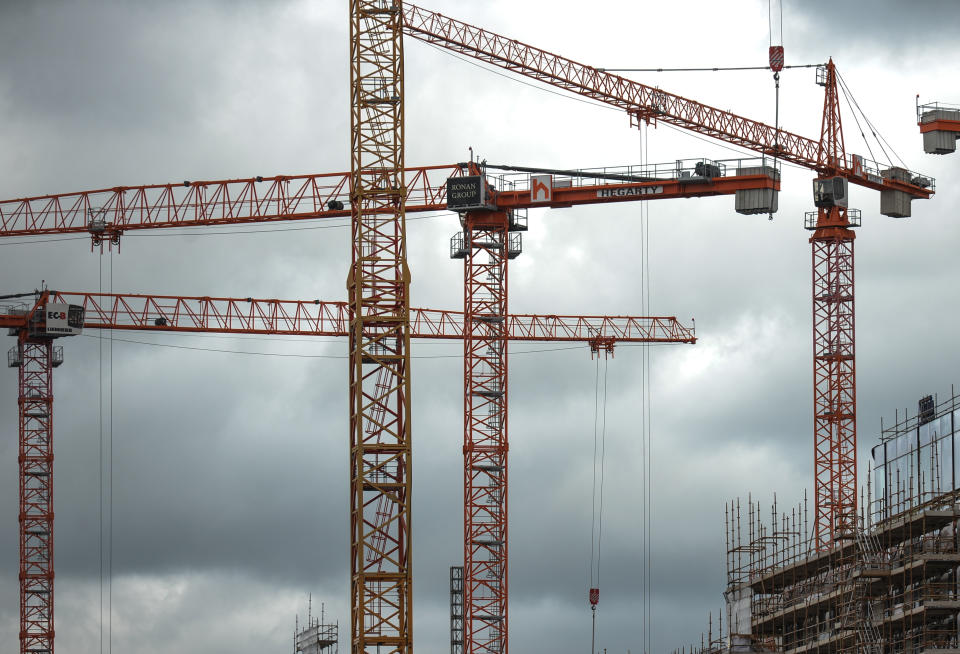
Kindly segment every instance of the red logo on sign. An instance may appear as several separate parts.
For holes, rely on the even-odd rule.
[[[551,178],[547,175],[539,176],[531,176],[531,202],[550,202],[552,198]]]

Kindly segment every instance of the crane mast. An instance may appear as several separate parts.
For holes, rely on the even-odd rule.
[[[508,262],[521,253],[521,225],[514,221],[512,210],[487,210],[462,212],[463,231],[452,239],[451,257],[464,260],[464,516],[463,637],[464,652],[508,653],[508,573],[509,551],[508,526],[508,337],[506,317],[508,313]],[[480,184],[479,204],[493,203],[495,197],[480,169],[471,162],[469,173]]]
[[[351,93],[351,197],[352,255],[347,281],[350,310],[349,419],[350,430],[351,564],[351,652],[412,653],[411,496],[410,352],[409,271],[406,259],[405,219],[403,51],[400,6],[391,0],[350,0]],[[390,519],[379,520],[385,509]]]
[[[29,337],[24,330],[18,339],[17,347],[19,426],[19,484],[20,524],[20,652],[54,652],[54,607],[53,478],[53,431],[52,410],[53,396],[52,371],[55,364],[53,339]]]
[[[84,313],[80,307],[59,303],[51,303],[49,291],[43,290],[29,307],[8,315],[0,315],[0,326],[8,327],[18,340],[8,354],[8,366],[18,369],[19,449],[19,542],[20,626],[19,637],[21,653],[39,652],[53,654],[55,638],[54,619],[53,448],[53,369],[63,362],[62,347],[52,345],[55,339],[81,333]]]

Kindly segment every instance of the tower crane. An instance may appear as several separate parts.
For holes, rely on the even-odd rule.
[[[837,539],[853,537],[856,521],[856,402],[854,328],[854,228],[860,226],[860,211],[848,208],[848,184],[853,184],[881,192],[881,214],[893,217],[910,217],[912,199],[928,199],[936,190],[933,178],[895,166],[885,166],[846,151],[842,129],[836,67],[832,59],[817,68],[817,81],[825,90],[820,136],[816,140],[728,112],[569,59],[404,2],[402,27],[409,36],[627,111],[632,126],[659,121],[813,170],[816,175],[813,186],[816,211],[806,214],[805,227],[812,232],[813,294],[813,363],[815,508],[814,535],[816,549],[828,550]]]
[[[570,338],[607,347],[638,329],[632,318],[620,331],[614,319],[532,316],[521,318],[507,313],[506,261],[520,253],[519,230],[526,229],[524,210],[662,199],[735,195],[737,209],[743,213],[764,213],[775,210],[779,178],[775,170],[758,159],[717,161],[698,159],[597,170],[560,170],[519,166],[488,166],[505,171],[489,179],[487,167],[471,163],[405,169],[407,213],[450,209],[462,213],[464,231],[451,240],[451,257],[465,259],[465,308],[471,317],[462,320],[450,312],[410,309],[411,337],[463,338],[465,351],[465,534],[482,531],[487,535],[465,538],[465,557],[497,575],[483,575],[483,591],[470,591],[504,619],[484,622],[503,628],[487,629],[492,640],[506,639],[507,575],[506,501],[507,341],[542,336]],[[88,233],[94,246],[119,242],[122,233],[146,229],[345,217],[354,196],[350,174],[337,173],[122,187],[0,201],[0,236]],[[127,295],[111,297],[112,306],[103,306],[91,295],[74,298],[87,312],[111,328],[123,328],[120,317],[141,329],[192,331],[325,334],[346,329],[348,309],[346,304]],[[381,551],[396,539],[386,536],[398,517],[394,500],[371,499],[366,522],[371,548]],[[376,573],[383,564],[365,553],[364,566]],[[371,384],[383,387],[385,373],[378,373]]]
[[[613,189],[631,178],[634,185],[623,188],[623,197],[645,200],[703,195],[703,186],[740,178],[741,190],[735,190],[737,209],[745,213],[776,211],[776,171],[757,162],[752,168],[740,162],[730,168],[733,175],[726,177],[727,165],[702,161],[673,163],[671,168],[650,166],[629,175],[624,172],[568,171],[522,168],[530,178],[488,180],[486,166],[470,162],[463,176],[449,178],[447,185],[447,207],[459,212],[463,231],[451,238],[451,258],[464,260],[464,498],[463,643],[465,652],[507,652],[509,619],[508,600],[509,543],[508,532],[508,340],[503,317],[508,315],[508,263],[522,253],[522,232],[527,230],[526,208],[539,206],[568,206],[595,202],[621,195]],[[515,192],[500,191],[496,188],[515,189],[518,184],[526,184],[522,208],[517,207]],[[602,344],[599,338],[591,346],[597,350]]]
[[[80,334],[83,328],[188,333],[226,333],[331,336],[348,336],[350,327],[348,303],[244,298],[224,298],[44,291],[0,297],[0,303],[30,301],[18,307],[0,307],[0,325],[18,337],[16,345],[8,351],[8,366],[19,370],[19,416],[20,652],[54,652],[53,431],[53,369],[63,362],[63,347],[53,345],[54,339]],[[527,342],[593,342],[596,338],[625,343],[695,343],[695,333],[670,317],[515,315],[504,316],[506,339]],[[461,312],[412,308],[411,313],[411,338],[460,339],[464,336],[464,320]],[[372,525],[377,534],[387,526],[383,522]]]

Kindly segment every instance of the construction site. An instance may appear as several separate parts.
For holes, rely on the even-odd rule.
[[[652,4],[589,11],[539,0],[517,7],[365,0],[335,4],[288,0],[271,5],[0,7],[0,143],[0,325],[8,336],[7,373],[0,380],[0,649],[21,654],[223,652],[505,654],[515,652],[960,654],[960,354],[957,300],[960,106],[951,25],[960,24],[960,7],[938,5],[939,22],[893,4],[868,19],[856,7],[744,2],[703,5],[689,15]]]
[[[903,415],[883,430],[871,460],[873,473],[855,522],[848,533],[838,534],[831,548],[816,548],[811,527],[812,509],[806,501],[784,512],[749,501],[732,501],[726,509],[727,583],[725,592],[726,608],[712,619],[700,642],[674,651],[698,652],[956,652],[960,647],[960,587],[957,576],[960,569],[957,528],[960,517],[960,492],[953,444],[960,441],[953,425],[960,425],[959,399],[954,391],[945,400],[925,395],[914,413]]]

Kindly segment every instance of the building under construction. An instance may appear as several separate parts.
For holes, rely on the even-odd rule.
[[[891,427],[882,427],[880,442],[872,451],[871,472],[853,533],[845,533],[827,549],[818,552],[810,527],[806,501],[783,514],[775,505],[766,511],[752,501],[731,503],[726,510],[727,567],[726,611],[699,643],[676,651],[694,654],[759,651],[807,654],[838,652],[881,654],[960,654],[960,552],[957,530],[960,519],[960,397],[955,392],[943,403],[929,396],[920,401],[916,415],[898,416]]]

